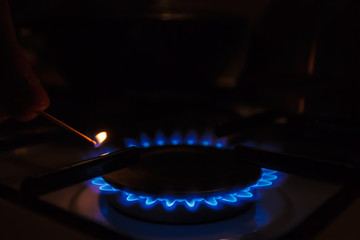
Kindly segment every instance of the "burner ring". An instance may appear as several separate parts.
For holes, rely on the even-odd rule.
[[[179,132],[175,132],[169,140],[162,134],[157,134],[154,142],[143,133],[140,142],[133,139],[125,139],[126,147],[136,146],[141,148],[140,162],[133,166],[93,179],[92,184],[97,186],[102,192],[107,194],[102,195],[115,208],[128,215],[141,219],[159,222],[180,224],[210,222],[230,217],[249,210],[254,203],[252,200],[256,199],[256,190],[273,185],[272,181],[277,179],[276,171],[265,169],[244,163],[234,155],[232,151],[226,148],[225,139],[214,139],[211,134],[206,134],[199,138],[195,132],[189,132],[184,139]]]
[[[255,204],[254,202],[242,202],[235,205],[228,205],[220,208],[209,208],[205,205],[200,205],[190,211],[185,204],[171,209],[165,208],[160,204],[154,205],[144,211],[143,205],[135,204],[130,204],[119,195],[115,194],[105,195],[104,200],[108,201],[114,209],[119,210],[123,213],[129,216],[148,221],[169,224],[203,224],[230,218],[246,212],[251,212]]]
[[[261,168],[239,161],[233,154],[231,150],[200,146],[184,146],[171,146],[153,147],[142,149],[140,162],[137,164],[128,168],[119,170],[103,176],[104,180],[117,189],[129,189],[136,192],[144,192],[148,194],[157,195],[169,194],[177,196],[183,196],[191,194],[201,195],[222,192],[226,192],[236,188],[244,188],[253,184],[261,177]]]
[[[102,192],[107,193],[106,196],[117,196],[118,202],[125,206],[137,205],[144,209],[148,210],[157,205],[162,205],[163,209],[170,211],[174,210],[178,206],[184,206],[190,211],[195,211],[199,206],[204,205],[211,209],[223,209],[223,205],[237,206],[241,206],[243,203],[253,199],[253,190],[266,187],[271,186],[273,181],[277,179],[276,171],[262,168],[262,177],[254,184],[248,187],[240,189],[234,189],[228,193],[220,192],[216,194],[200,197],[197,195],[189,195],[184,198],[176,198],[173,196],[154,196],[116,189],[104,181],[102,177],[98,177],[92,180],[92,184],[97,185]]]

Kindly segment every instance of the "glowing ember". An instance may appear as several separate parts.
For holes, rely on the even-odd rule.
[[[95,147],[98,147],[106,140],[107,136],[107,132],[104,131],[99,133],[95,136],[97,144],[96,143]]]

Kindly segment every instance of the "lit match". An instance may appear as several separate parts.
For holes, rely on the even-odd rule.
[[[40,115],[44,117],[54,123],[58,125],[71,132],[76,134],[89,142],[91,142],[95,147],[99,147],[106,139],[107,137],[107,133],[105,132],[101,132],[99,133],[95,136],[96,140],[96,141],[90,138],[84,134],[71,127],[53,116],[45,112],[41,112]]]
[[[96,148],[100,146],[105,141],[107,137],[107,132],[104,131],[99,133],[95,136],[97,144],[95,144],[95,146]]]

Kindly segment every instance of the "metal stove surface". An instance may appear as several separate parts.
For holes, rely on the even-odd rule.
[[[67,211],[73,212],[114,230],[117,232],[136,239],[159,239],[163,240],[172,239],[186,239],[188,240],[197,239],[274,239],[289,231],[336,192],[339,190],[339,186],[314,181],[294,176],[288,176],[287,181],[276,189],[264,190],[263,196],[250,210],[245,213],[235,217],[221,221],[206,224],[184,225],[161,224],[144,221],[129,217],[116,210],[108,203],[104,199],[100,192],[95,191],[85,183],[74,186],[43,197],[42,200],[55,205]]]
[[[90,187],[88,181],[42,196],[39,200],[65,212],[84,219],[117,233],[121,236],[138,239],[274,239],[290,231],[305,219],[328,199],[340,190],[342,186],[312,180],[288,174],[286,181],[278,188],[264,190],[262,198],[245,214],[221,221],[206,224],[188,225],[174,225],[153,223],[135,219],[124,215],[103,202],[102,194]],[[82,145],[52,143],[48,142],[2,152],[0,156],[1,171],[0,184],[16,191],[22,178],[26,175],[50,169],[76,161],[80,161],[106,152],[116,150],[116,148],[108,147],[96,150],[89,149]],[[28,236],[35,237],[46,228],[60,221],[62,227],[71,230],[65,231],[68,237],[73,237],[81,232],[76,225],[72,226],[67,225],[66,221],[58,218],[54,223],[52,215],[42,214],[48,219],[43,226],[38,226],[30,229],[24,225],[17,225],[15,229],[22,229]],[[1,200],[0,208],[7,216],[9,211],[14,211],[13,219],[24,219],[34,213],[27,212],[23,215],[16,215],[18,211],[8,210],[8,201]],[[1,224],[6,229],[14,229],[14,221],[2,220]],[[92,230],[89,226],[89,232],[82,237],[91,239],[102,235],[99,233],[91,235]],[[6,240],[11,231],[2,231]],[[5,192],[0,196],[9,199]],[[37,208],[35,208],[35,215],[37,215]],[[12,235],[16,235],[12,230]]]

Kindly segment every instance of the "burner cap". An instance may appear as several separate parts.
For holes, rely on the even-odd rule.
[[[141,149],[141,159],[139,163],[133,166],[110,173],[103,176],[104,180],[119,189],[128,189],[132,191],[141,192],[149,194],[170,194],[174,195],[203,194],[231,191],[235,188],[240,188],[248,186],[256,182],[261,177],[261,168],[257,166],[247,164],[236,158],[231,150],[212,147],[196,146],[169,146],[153,147]]]

